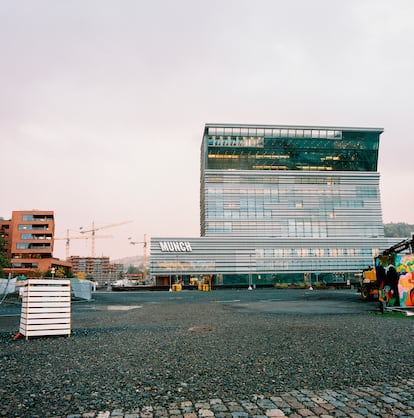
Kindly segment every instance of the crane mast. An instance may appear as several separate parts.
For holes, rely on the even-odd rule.
[[[144,240],[140,242],[136,241],[130,241],[130,244],[135,245],[139,244],[143,244],[143,280],[146,280],[147,276],[147,234],[144,234]]]

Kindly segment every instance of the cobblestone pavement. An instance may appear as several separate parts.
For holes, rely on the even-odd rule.
[[[67,415],[66,418],[134,418],[178,417],[188,418],[209,417],[234,418],[289,417],[293,418],[308,417],[350,417],[354,418],[377,417],[414,417],[414,378],[396,385],[384,384],[378,386],[353,388],[346,390],[326,390],[320,391],[296,390],[278,394],[270,397],[256,395],[250,399],[216,399],[200,400],[195,402],[185,401],[171,404],[167,407],[150,406],[130,411],[117,410],[109,411],[91,411],[80,414]]]

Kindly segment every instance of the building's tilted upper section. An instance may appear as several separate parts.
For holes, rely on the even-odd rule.
[[[230,235],[235,236],[293,238],[374,237],[383,236],[383,230],[379,184],[379,174],[377,170],[379,139],[382,129],[375,128],[310,127],[305,126],[208,124],[204,127],[201,154],[200,224],[202,236]]]
[[[203,139],[203,152],[205,159],[202,163],[205,169],[238,170],[296,170],[319,171],[377,171],[379,137],[384,129],[378,128],[311,127],[306,126],[206,124]]]

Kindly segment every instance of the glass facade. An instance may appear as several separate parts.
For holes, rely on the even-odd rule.
[[[257,284],[273,284],[283,281],[302,281],[313,275],[313,280],[333,281],[355,275],[372,263],[373,258],[381,249],[389,247],[391,240],[384,238],[379,185],[380,176],[377,170],[379,139],[383,129],[363,128],[206,124],[201,147],[200,214],[201,239],[185,239],[192,251],[179,251],[180,246],[168,245],[168,238],[151,240],[151,266],[153,274],[176,274],[179,270],[184,277],[195,275],[211,275],[216,284],[227,285],[244,284],[253,278]],[[168,251],[175,247],[178,251]]]
[[[207,125],[204,131],[201,161],[201,236],[228,234],[243,236],[272,236],[280,238],[377,237],[383,236],[383,228],[377,167],[379,140],[382,129],[369,129],[322,127],[257,126],[250,125]]]
[[[215,285],[238,285],[247,284],[250,277],[256,285],[272,285],[284,282],[303,282],[306,276],[313,281],[338,282],[357,279],[359,273],[370,264],[380,248],[390,247],[392,241],[383,238],[365,239],[342,238],[338,239],[316,239],[312,238],[300,239],[278,239],[262,237],[255,238],[247,237],[235,237],[223,235],[214,237],[184,238],[159,237],[151,239],[151,273],[156,276],[171,276],[183,278],[186,284],[190,277],[211,276]],[[174,250],[173,247],[179,247],[178,243],[185,243],[190,250]]]
[[[208,170],[204,175],[201,212],[201,236],[207,236],[227,234],[250,236],[262,236],[284,238],[381,237],[383,233],[378,173],[355,172],[329,173],[307,173],[296,171],[275,173],[271,172]]]
[[[207,158],[205,169],[244,170],[296,170],[319,171],[377,171],[379,138],[381,130],[350,130],[335,128],[295,128],[269,127],[265,128],[255,127],[223,127],[218,126],[206,128],[203,140]]]

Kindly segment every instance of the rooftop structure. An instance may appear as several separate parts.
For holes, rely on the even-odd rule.
[[[377,171],[379,136],[383,132],[382,128],[313,127],[305,126],[206,124],[203,137],[202,152],[204,156],[202,163],[204,170],[222,169],[229,170],[292,170],[321,171]]]

